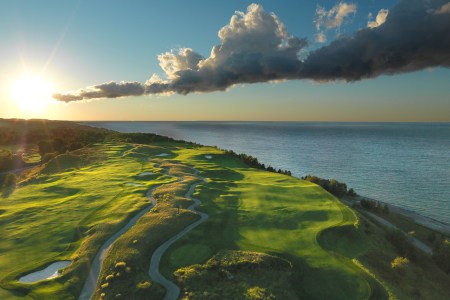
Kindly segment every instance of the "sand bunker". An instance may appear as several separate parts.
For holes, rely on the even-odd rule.
[[[150,171],[145,171],[147,172],[143,172],[137,175],[139,176],[140,177],[141,177],[149,175],[153,175],[154,173]]]
[[[205,158],[210,159],[212,159],[212,156],[210,155],[205,155]]]
[[[61,261],[55,262],[51,264],[44,269],[31,273],[20,278],[19,277],[19,282],[24,283],[32,283],[43,280],[48,279],[52,279],[57,277],[61,274],[58,272],[68,266],[71,262],[71,261],[66,260],[68,261]]]
[[[128,186],[133,186],[137,187],[144,186],[143,184],[131,182],[127,182],[129,183],[124,184]]]
[[[171,154],[165,153],[160,153],[162,154],[154,155],[160,157],[168,156]]]

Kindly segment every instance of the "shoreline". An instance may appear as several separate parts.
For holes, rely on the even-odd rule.
[[[364,196],[358,196],[354,198],[346,198],[346,200],[350,200],[354,203],[359,202],[364,199],[366,200],[375,201],[383,205],[387,205],[391,213],[395,213],[400,215],[419,225],[440,233],[447,236],[450,236],[450,224],[437,220],[427,216],[421,215],[420,213],[392,204],[379,200]]]

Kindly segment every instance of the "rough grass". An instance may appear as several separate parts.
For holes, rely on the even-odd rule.
[[[417,252],[415,260],[410,262],[403,268],[392,268],[392,261],[399,256],[395,249],[386,239],[386,231],[365,217],[361,216],[361,227],[367,234],[367,251],[359,256],[358,260],[374,274],[389,290],[395,299],[450,299],[450,276],[446,274],[427,256]]]
[[[42,174],[52,174],[59,173],[73,169],[78,169],[100,161],[105,159],[106,155],[102,151],[98,151],[98,147],[92,148],[85,147],[81,149],[76,150],[69,153],[60,154],[50,161],[44,165],[41,171]]]
[[[191,201],[183,197],[189,188],[198,178],[191,175],[192,169],[178,164],[164,163],[161,167],[167,168],[169,175],[182,179],[175,182],[165,184],[158,187],[153,191],[153,195],[157,201],[157,205],[140,219],[136,224],[113,244],[110,253],[104,263],[93,299],[113,298],[119,295],[125,295],[129,299],[159,299],[163,297],[165,292],[163,288],[153,282],[148,275],[151,255],[158,246],[193,222],[198,219],[197,215],[185,209],[178,210],[178,203],[187,203]],[[116,267],[118,262],[123,262],[127,266],[120,268]],[[172,196],[168,199],[162,196],[167,194]]]
[[[184,293],[180,299],[291,299],[297,299],[291,285],[292,269],[291,263],[278,257],[261,253],[242,251],[221,251],[202,265],[195,265],[183,268],[176,271],[175,276],[178,284],[184,288]]]

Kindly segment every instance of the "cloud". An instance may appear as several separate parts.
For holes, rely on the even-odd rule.
[[[325,34],[323,33],[325,32],[318,32],[315,36],[315,38],[316,42],[321,43],[325,43],[327,40],[327,38]]]
[[[123,81],[118,83],[114,82],[111,82],[88,87],[75,92],[71,92],[63,94],[54,94],[53,97],[58,100],[66,102],[78,101],[90,99],[103,98],[115,98],[127,96],[136,96],[143,95],[145,91],[145,87],[141,83],[137,82],[125,82]]]
[[[450,2],[447,3],[441,6],[442,7],[435,12],[438,14],[450,14]]]
[[[166,79],[153,75],[146,83],[131,82],[107,83],[89,87],[77,91],[53,95],[56,99],[67,102],[98,98],[112,98],[150,94],[161,94],[223,91],[237,84],[288,80],[293,79],[308,79],[322,82],[339,80],[352,81],[436,67],[450,67],[450,19],[447,13],[449,2],[440,0],[402,0],[389,11],[389,17],[376,27],[359,29],[353,36],[340,37],[323,47],[305,54],[307,41],[291,35],[275,14],[265,12],[261,5],[253,4],[248,7],[247,12],[238,12],[230,18],[230,22],[219,31],[220,43],[212,47],[209,57],[204,57],[190,48],[185,48],[160,54],[158,58]],[[356,9],[344,3],[340,3],[333,12],[329,23],[327,19],[330,12],[326,11],[318,28],[329,26],[339,26],[347,15]]]
[[[189,48],[180,48],[177,55],[173,51],[164,53],[158,56],[158,60],[160,61],[160,66],[167,76],[171,79],[178,77],[177,72],[181,70],[198,70],[198,65],[200,61],[204,59],[204,57]]]
[[[385,9],[381,9],[378,13],[374,21],[369,21],[367,26],[370,28],[375,28],[381,25],[385,22],[389,12],[389,10]],[[371,13],[370,15],[369,13],[369,19],[373,18],[372,17]]]
[[[158,56],[159,63],[168,80],[163,80],[159,77],[154,75],[144,84],[122,82],[118,84],[110,83],[89,87],[78,91],[53,95],[56,99],[67,102],[98,98],[111,98],[135,95],[162,93],[172,93],[187,94],[193,92],[207,92],[224,90],[236,84],[272,81],[294,78],[301,62],[298,58],[298,54],[307,44],[307,40],[295,37],[288,33],[284,25],[275,14],[265,12],[261,5],[251,4],[248,8],[246,13],[238,12],[231,17],[229,24],[220,29],[218,33],[220,44],[213,47],[209,57],[205,58],[189,48],[183,48],[178,51],[172,51],[164,53]]]
[[[345,18],[352,13],[356,13],[357,9],[356,4],[349,4],[344,2],[340,2],[329,10],[328,12],[325,8],[318,6],[316,10],[316,14],[315,23],[317,30],[324,29],[331,29],[340,27],[343,23]]]
[[[434,0],[402,0],[391,9],[385,23],[375,28],[368,28],[360,30],[353,36],[340,38],[330,44],[311,53],[299,72],[300,77],[323,81],[329,81],[340,80],[351,81],[374,77],[384,74],[394,74],[414,71],[436,66],[450,67],[450,18],[441,14],[435,14],[434,11],[442,6],[443,1]]]
[[[356,12],[357,8],[355,4],[349,4],[344,2],[340,2],[327,11],[324,7],[317,6],[314,21],[317,32],[315,36],[316,42],[321,43],[326,43],[327,39],[325,32],[332,29],[337,29],[339,30],[344,21],[345,18],[351,14]]]

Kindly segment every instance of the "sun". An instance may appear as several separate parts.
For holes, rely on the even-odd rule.
[[[33,75],[25,75],[13,83],[11,89],[11,95],[13,99],[22,110],[32,113],[40,113],[44,111],[52,100],[52,94],[53,92],[52,85],[42,77]]]

